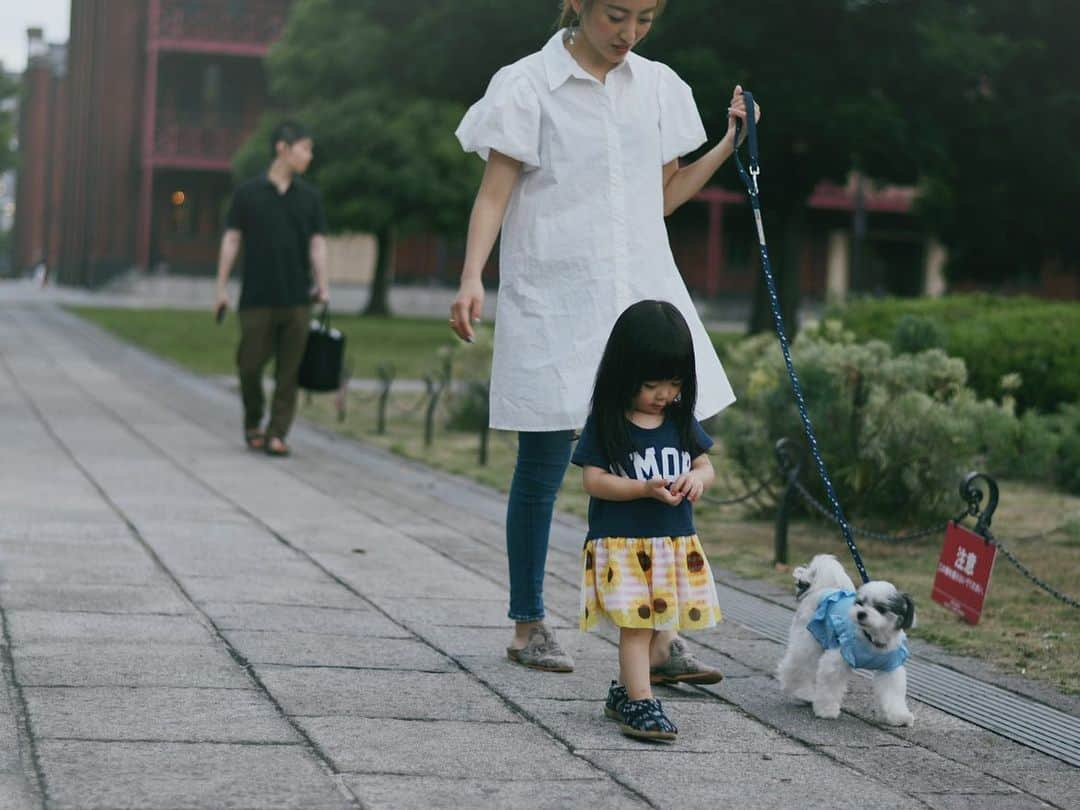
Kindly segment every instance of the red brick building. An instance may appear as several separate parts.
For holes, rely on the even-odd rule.
[[[58,256],[59,235],[57,206],[61,198],[67,106],[66,87],[66,46],[45,43],[41,28],[33,28],[28,30],[28,63],[23,78],[22,101],[18,117],[18,136],[21,149],[16,188],[16,219],[13,231],[12,264],[16,270],[30,269],[43,262],[48,264]]]
[[[32,31],[20,122],[20,153],[13,264],[18,272],[44,261],[54,279],[70,284],[95,285],[128,268],[152,268],[164,262],[172,272],[213,272],[225,204],[232,187],[230,158],[254,126],[267,101],[263,58],[284,27],[291,0],[81,0],[73,2],[66,65],[58,64]]]

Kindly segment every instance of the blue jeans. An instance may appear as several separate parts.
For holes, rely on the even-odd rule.
[[[510,490],[506,524],[506,533],[510,580],[510,601],[509,618],[519,623],[544,619],[543,590],[544,571],[555,499],[570,459],[573,430],[546,432],[519,432],[517,461]]]

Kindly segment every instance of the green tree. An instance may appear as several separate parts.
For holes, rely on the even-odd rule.
[[[459,101],[413,91],[407,55],[410,13],[425,4],[402,2],[393,5],[357,0],[300,0],[294,7],[286,31],[267,59],[273,107],[235,161],[241,173],[256,171],[266,163],[267,137],[274,123],[285,114],[300,119],[315,134],[316,156],[310,172],[324,195],[329,223],[333,230],[363,230],[375,233],[378,245],[377,269],[366,314],[389,314],[388,295],[393,276],[393,245],[397,234],[421,230],[454,234],[462,232],[479,178],[480,165],[462,151],[452,133],[466,108]],[[407,68],[398,74],[396,64]]]
[[[1054,259],[1071,268],[1080,265],[1080,235],[1075,227],[1075,212],[1080,205],[1080,162],[1075,145],[1080,137],[1080,56],[1075,33],[1080,24],[1080,5],[1070,0],[976,0],[925,23],[927,96],[924,100],[925,121],[939,130],[940,150],[923,153],[924,180],[920,206],[927,224],[938,232],[950,250],[950,278],[1005,283],[1036,276],[1045,261]]]
[[[19,86],[17,81],[0,69],[0,175],[16,165],[16,157],[12,146],[15,137],[13,112],[10,108],[11,100],[18,94]],[[10,254],[13,242],[11,231],[0,230],[0,275],[9,271],[11,263]]]
[[[767,112],[761,133],[765,219],[786,320],[793,325],[798,293],[796,260],[807,195],[822,180],[843,181],[852,169],[874,179],[920,186],[918,209],[925,226],[949,247],[951,278],[1002,282],[1036,272],[1045,259],[1060,259],[1067,267],[1080,263],[1080,235],[1072,222],[1080,197],[1080,163],[1074,146],[1080,134],[1080,53],[1073,32],[1080,26],[1080,5],[1068,0],[806,0],[795,7],[782,0],[727,0],[719,12],[709,0],[674,0],[645,50],[675,67],[693,86],[710,132],[721,131],[730,83],[736,80],[759,94]],[[767,302],[759,282],[750,326],[752,332],[770,327]],[[738,188],[732,172],[722,172],[717,181]]]
[[[9,100],[15,98],[19,91],[19,84],[15,78],[0,70],[0,174],[15,166],[15,154],[12,146],[15,136],[13,111],[9,108],[10,104]]]
[[[783,314],[791,332],[795,332],[799,295],[797,262],[804,233],[808,197],[821,180],[844,182],[852,168],[879,179],[911,183],[917,176],[918,140],[929,134],[915,127],[902,93],[912,59],[917,58],[918,22],[911,3],[838,0],[806,0],[794,6],[783,0],[727,0],[720,11],[707,0],[681,0],[671,3],[646,50],[672,65],[692,86],[708,130],[718,134],[726,125],[726,109],[732,86],[737,82],[760,98],[765,113],[760,132],[762,175],[760,179],[765,223]],[[758,279],[749,326],[751,333],[769,329],[772,321],[762,279]],[[736,175],[725,166],[714,182],[742,191]]]

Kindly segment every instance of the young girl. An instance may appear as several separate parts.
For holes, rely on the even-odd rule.
[[[659,298],[673,302],[685,315],[696,345],[699,417],[709,417],[734,401],[732,390],[677,268],[670,249],[664,218],[694,196],[733,151],[735,121],[747,115],[740,88],[732,94],[726,135],[693,162],[681,165],[679,158],[701,147],[707,137],[690,88],[666,65],[638,56],[633,49],[646,37],[665,0],[564,0],[559,29],[540,50],[496,72],[483,98],[469,109],[456,133],[464,149],[478,153],[487,163],[470,219],[460,289],[450,311],[450,326],[462,340],[471,340],[485,300],[481,273],[499,236],[499,292],[490,393],[490,427],[518,432],[518,457],[509,496],[506,529],[510,582],[510,616],[516,628],[506,654],[515,662],[546,671],[571,671],[573,664],[544,623],[543,578],[554,500],[570,459],[572,438],[588,414],[588,394],[609,330],[621,311],[636,301]],[[688,654],[679,640],[669,633],[669,643],[655,662],[657,680],[702,682],[720,677]]]
[[[713,444],[693,415],[698,391],[693,337],[680,311],[668,302],[648,300],[632,305],[619,317],[608,340],[595,381],[590,414],[571,461],[583,468],[584,488],[589,495],[588,532],[584,550],[580,621],[582,630],[592,629],[603,615],[620,628],[620,683],[612,682],[605,708],[606,715],[619,720],[622,732],[631,737],[673,741],[678,731],[651,694],[650,663],[668,631],[709,628],[721,619],[712,573],[694,529],[692,506],[715,478],[706,450]]]

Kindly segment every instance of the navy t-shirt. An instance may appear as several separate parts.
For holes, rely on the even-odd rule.
[[[672,481],[691,469],[693,459],[688,448],[682,448],[677,425],[668,418],[658,428],[644,429],[628,421],[630,440],[640,450],[629,455],[623,464],[617,467],[609,463],[599,441],[590,416],[586,423],[572,458],[574,465],[600,467],[620,476],[640,480],[648,480],[659,477]],[[616,502],[590,497],[587,540],[606,537],[675,537],[695,534],[691,502],[684,498],[677,506],[670,506],[652,498]],[[692,434],[701,454],[714,443],[694,418],[692,422]]]

